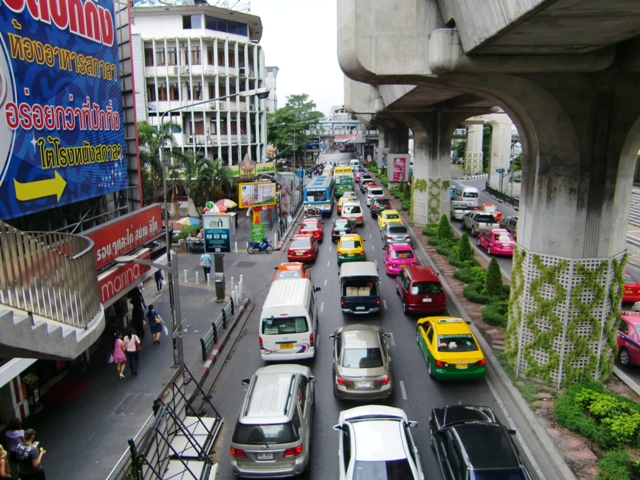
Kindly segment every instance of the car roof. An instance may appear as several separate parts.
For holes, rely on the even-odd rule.
[[[442,407],[433,409],[432,413],[438,419],[438,423],[442,429],[443,428],[454,423],[474,421],[482,421],[490,423],[496,423],[495,415],[489,407],[473,405],[461,405],[449,405]]]
[[[511,235],[509,231],[505,229],[492,229],[487,231],[491,232],[493,234],[507,234]]]
[[[362,240],[361,236],[357,234],[345,234],[340,237],[340,241],[351,240]]]
[[[383,228],[389,230],[393,227],[400,232],[402,228],[404,231],[408,232],[406,225],[400,222],[389,222],[385,224]]]
[[[367,461],[394,460],[406,458],[407,455],[401,433],[402,425],[400,419],[374,419],[352,423],[354,432],[356,449],[355,456],[356,460]]]
[[[438,334],[452,334],[471,333],[471,331],[464,319],[456,317],[440,316],[436,316],[432,317],[420,318],[417,323],[421,324],[427,321],[431,321]]]
[[[316,218],[306,218],[302,220],[302,223],[315,223],[320,224],[320,220]]]
[[[396,243],[394,244],[390,244],[388,245],[389,249],[390,250],[413,251],[413,248],[407,243]]]
[[[279,271],[292,270],[297,270],[301,269],[306,265],[301,262],[283,262],[275,269]]]
[[[624,311],[621,316],[630,323],[636,325],[640,324],[640,312],[630,311]]]
[[[357,262],[349,262],[343,263],[340,267],[340,277],[366,276],[370,277],[373,276],[378,277],[378,271],[375,263],[368,261],[361,261]],[[341,237],[344,238],[345,236]]]
[[[287,405],[289,401],[289,395],[292,386],[295,381],[295,376],[297,372],[285,371],[260,371],[261,369],[256,372],[256,375],[251,387],[251,393],[248,397],[248,402],[245,404],[239,419],[240,423],[255,423],[257,418],[262,423],[281,423],[287,420]]]
[[[304,240],[309,239],[309,240],[313,238],[311,235],[305,234],[297,234],[299,235],[294,235],[291,240],[292,243],[295,240]]]
[[[470,465],[475,469],[498,469],[517,468],[521,466],[520,460],[509,437],[508,431],[502,425],[479,422],[474,422],[449,427],[454,430],[459,439],[468,457]]]
[[[372,348],[379,347],[379,336],[380,329],[374,326],[358,324],[343,327],[342,332],[343,348]]]
[[[409,274],[414,281],[439,281],[439,279],[432,268],[428,266],[422,266],[417,265],[413,266],[406,267],[406,269]]]
[[[397,210],[393,209],[389,209],[382,212],[381,211],[381,215],[386,216],[390,215],[391,214],[399,214],[399,212]]]

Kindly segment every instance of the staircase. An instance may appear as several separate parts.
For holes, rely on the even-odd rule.
[[[13,357],[55,359],[75,359],[100,337],[104,327],[104,311],[99,301],[93,242],[87,238],[69,234],[53,232],[23,232],[5,223],[0,221],[0,332],[0,357],[9,358]]]

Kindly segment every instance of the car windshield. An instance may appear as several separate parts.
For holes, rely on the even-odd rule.
[[[382,356],[379,348],[374,348],[345,349],[343,353],[342,366],[346,368],[375,368],[383,366]]]
[[[289,334],[304,333],[308,331],[308,325],[307,320],[304,316],[298,317],[275,317],[262,318],[262,334],[267,335],[278,335]]]
[[[527,478],[521,469],[509,469],[507,470],[473,470],[469,471],[469,480],[526,480]]]
[[[311,202],[316,202],[325,201],[327,200],[326,193],[326,189],[318,190],[309,190],[308,188],[307,192],[307,196],[306,201]]]
[[[398,226],[394,225],[388,227],[388,230],[390,234],[397,234],[395,235],[403,234],[407,234],[407,230],[405,226],[397,225]]]
[[[442,288],[440,284],[436,282],[415,282],[411,287],[411,294],[415,295],[420,294],[438,294],[442,293]]]
[[[405,457],[404,459],[381,461],[364,461],[356,460],[353,469],[353,480],[409,480],[414,478],[408,461]]]
[[[391,258],[400,259],[410,258],[414,258],[414,255],[412,251],[408,250],[404,250],[398,251],[395,250],[391,252]]]
[[[349,222],[345,220],[337,220],[334,225],[336,229],[343,228],[349,228]]]
[[[290,248],[297,249],[306,249],[311,248],[311,243],[310,239],[296,239],[296,240],[291,241]]]
[[[463,195],[463,197],[470,198],[478,198],[478,193],[476,192],[464,192]]]
[[[232,441],[238,444],[263,445],[266,444],[280,444],[296,442],[300,438],[291,422],[280,424],[249,425],[238,422],[234,431]]]
[[[452,352],[461,351],[466,352],[479,350],[473,338],[470,334],[446,334],[444,335],[438,335],[438,351],[443,352]]]
[[[513,240],[512,236],[510,234],[502,233],[504,234],[499,234],[495,236],[496,241],[501,242],[512,242]]]
[[[301,225],[302,228],[311,230],[320,228],[317,222],[311,222],[303,221],[303,222]]]
[[[386,200],[379,200],[375,201],[374,205],[377,206],[382,207],[386,207],[390,206],[390,201],[385,199]]]
[[[396,219],[400,218],[398,214],[388,214],[384,217],[388,220],[389,219]]]
[[[361,242],[356,240],[357,241],[351,240],[343,240],[339,246],[343,249],[348,249],[361,248]]]

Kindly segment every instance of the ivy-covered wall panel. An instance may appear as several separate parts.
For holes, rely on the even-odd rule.
[[[514,254],[511,295],[509,306],[509,319],[505,337],[507,358],[512,362],[518,376],[522,375],[536,377],[560,387],[565,383],[605,378],[611,373],[616,346],[615,337],[618,322],[626,253],[608,259],[575,259],[532,253],[517,245]]]
[[[464,173],[467,175],[471,175],[483,172],[483,152],[473,152],[465,154],[464,167]]]

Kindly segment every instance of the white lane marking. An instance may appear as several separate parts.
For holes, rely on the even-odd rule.
[[[326,278],[325,280],[324,285],[326,288],[328,280]]]
[[[331,266],[330,265],[330,261],[327,262],[327,267]]]
[[[376,266],[378,266],[378,262],[376,258],[374,261],[374,262]]]
[[[332,246],[330,246],[329,250],[332,251]]]
[[[383,300],[383,304],[386,311],[387,309],[387,305],[386,300]]]
[[[392,332],[388,332],[390,340],[390,343],[393,345],[391,346],[395,346],[395,341],[394,336]]]
[[[321,305],[320,312],[323,312],[324,302],[321,302]]]
[[[366,228],[370,228],[368,224],[367,223]]]
[[[401,381],[398,383],[400,384],[400,388],[402,393],[402,396],[404,400],[407,400],[407,395],[404,383],[405,382]]]
[[[373,251],[375,248],[372,244],[372,247],[371,245]]]
[[[515,424],[509,414],[507,410],[505,405],[499,397],[497,392],[489,379],[485,375],[485,380],[497,403],[501,409],[510,426],[511,429],[515,430],[516,428]],[[518,442],[530,461],[539,478],[545,478],[539,466],[535,460],[531,452],[528,447],[522,440]]]
[[[370,239],[372,239],[372,235],[371,234],[369,235]]]

